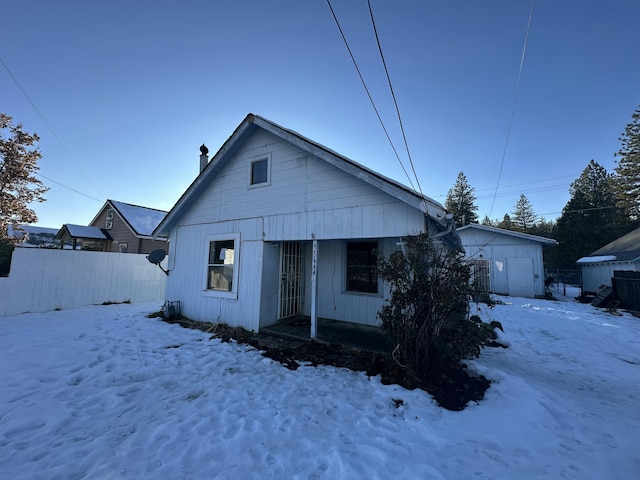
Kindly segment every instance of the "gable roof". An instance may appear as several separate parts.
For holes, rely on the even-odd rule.
[[[105,240],[111,240],[111,237],[104,230],[97,227],[71,224],[64,224],[58,232],[55,239],[64,240],[72,238],[82,239]]]
[[[509,236],[540,243],[543,245],[556,245],[557,241],[553,239],[509,230],[493,227],[477,224],[469,224],[457,229],[460,234],[466,230],[476,230],[483,231],[499,235]]]
[[[611,261],[622,262],[631,262],[640,261],[640,227],[634,230],[591,253],[589,256],[581,258],[576,262],[581,264],[588,263],[599,263]]]
[[[113,208],[124,222],[135,235],[141,237],[151,237],[154,230],[160,223],[166,215],[166,211],[154,209],[108,199],[105,204],[91,222],[92,225],[105,209]]]
[[[154,231],[152,236],[169,236],[169,232],[183,214],[194,202],[202,191],[229,161],[244,142],[258,127],[265,130],[340,169],[366,182],[388,194],[422,211],[443,227],[447,226],[446,211],[440,203],[345,157],[324,146],[309,139],[291,130],[282,127],[262,117],[252,114],[248,114],[199,175],[188,188]]]

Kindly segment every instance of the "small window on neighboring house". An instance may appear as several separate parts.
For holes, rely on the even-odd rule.
[[[218,240],[209,242],[208,274],[207,279],[207,289],[216,291],[229,292],[233,291],[233,287],[235,262],[235,240]]]
[[[119,252],[122,253],[127,253],[128,251],[128,243],[120,243],[118,244]]]
[[[350,292],[373,293],[378,293],[378,258],[377,254],[378,246],[378,241],[352,241],[347,243],[347,255],[346,290]]]
[[[269,182],[269,162],[267,157],[262,159],[256,160],[251,162],[251,176],[250,183],[251,185],[266,184]]]
[[[106,230],[112,229],[113,225],[114,211],[113,209],[108,209],[106,214],[105,227]]]

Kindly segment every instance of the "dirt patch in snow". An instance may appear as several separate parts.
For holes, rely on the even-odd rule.
[[[249,332],[241,328],[234,328],[221,324],[213,324],[195,321],[182,317],[175,319],[162,319],[169,323],[176,323],[186,328],[198,329],[212,334],[212,338],[217,338],[224,342],[234,341],[238,343],[250,345],[261,351],[264,356],[277,361],[293,371],[303,363],[314,365],[329,365],[364,372],[371,377],[379,375],[383,384],[396,384],[409,389],[419,388],[431,394],[440,406],[447,409],[457,411],[464,409],[469,402],[481,400],[491,383],[485,377],[470,374],[462,364],[446,370],[434,371],[429,379],[421,379],[408,375],[407,370],[399,366],[389,354],[364,351],[337,344],[330,344],[314,341],[284,338]],[[149,316],[163,318],[160,313]]]

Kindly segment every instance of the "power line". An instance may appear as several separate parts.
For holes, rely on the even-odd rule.
[[[571,210],[564,210],[560,212],[551,212],[539,214],[540,215],[560,214],[569,213],[581,213],[585,212],[602,210],[619,208],[615,206],[602,206],[600,207],[583,208]]]
[[[36,172],[35,175],[36,175],[47,180],[74,192],[91,199],[95,200],[99,202],[103,202],[105,201],[79,191],[73,188],[63,184],[57,181]]]
[[[342,29],[332,6],[330,0],[327,0],[327,3],[340,33],[356,70],[367,95],[385,134],[398,161],[409,182],[410,186],[415,190],[413,183],[402,162],[392,141],[381,117],[371,95],[358,66],[354,56],[350,48],[345,35]]]
[[[534,8],[535,0],[532,0],[531,5],[528,22],[519,68],[516,84],[516,88],[509,121],[505,143],[495,190],[497,194],[505,159],[511,130],[518,96],[520,83],[528,40]],[[495,202],[495,197],[490,208],[489,216],[491,215]]]
[[[500,187],[501,188],[509,188],[526,185],[531,185],[537,183],[541,183],[569,178],[574,178],[574,179],[578,177],[578,175],[570,175],[566,176],[555,177],[548,179],[533,181],[520,183],[518,184],[513,184]],[[476,192],[481,191],[485,191],[494,190],[493,186],[492,188],[488,188],[477,190],[475,190]],[[568,184],[563,186],[569,186]]]
[[[498,197],[502,197],[518,195],[529,193],[534,193],[550,191],[562,189],[569,187],[565,184],[562,185],[557,185],[534,188],[516,191],[503,192],[499,194],[493,194],[475,197],[478,199],[484,199]]]
[[[371,20],[377,44],[380,55],[394,104],[403,138],[409,162],[420,193],[424,197],[420,184],[412,159],[409,148],[401,116],[396,98],[390,77],[384,56],[378,34],[372,9],[370,0],[367,0]]]
[[[33,108],[53,135],[63,148],[78,169],[87,179],[99,194],[101,192],[91,179],[86,173],[75,159],[69,150],[59,137],[41,112],[18,81],[4,61],[0,57],[0,62]],[[67,188],[78,193],[80,193],[75,190],[65,186]],[[81,194],[86,196],[85,194]]]
[[[543,183],[551,181],[560,180],[568,178],[572,178],[574,179],[578,177],[578,175],[566,175],[568,176],[563,176],[546,179],[507,185],[498,188],[503,189],[516,187],[521,186],[527,186],[539,183]],[[566,188],[570,187],[570,184],[562,184],[562,185],[549,186],[550,190],[562,188]],[[479,189],[474,189],[474,193],[478,192],[493,191],[496,189],[492,187],[490,188]],[[446,197],[447,194],[442,193],[431,196],[434,198],[439,198]],[[517,193],[526,193],[529,191],[537,191],[537,189],[529,189],[527,190],[520,191]],[[506,192],[501,193],[496,196],[503,196],[512,193]],[[481,198],[490,198],[493,194],[489,195],[480,197]],[[541,189],[546,187],[537,187]]]

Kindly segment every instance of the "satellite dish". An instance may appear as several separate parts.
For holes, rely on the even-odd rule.
[[[156,249],[149,253],[146,258],[149,262],[158,266],[167,276],[169,275],[168,271],[164,270],[160,264],[164,258],[165,258],[166,254],[165,250],[161,249]]]

